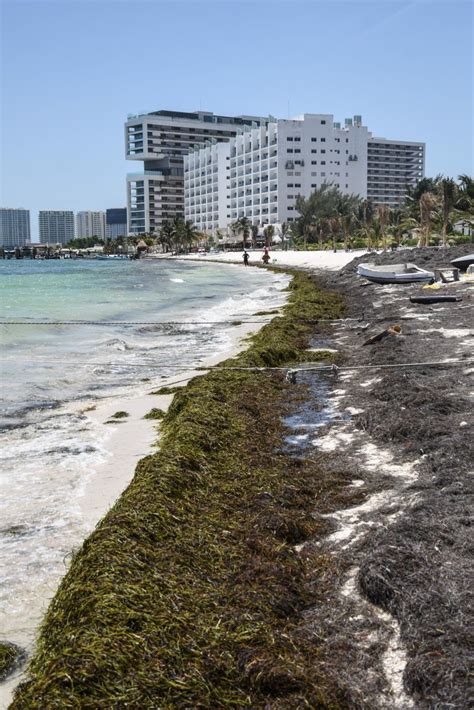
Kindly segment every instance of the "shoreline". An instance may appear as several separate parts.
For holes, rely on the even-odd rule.
[[[446,637],[432,640],[430,634],[435,618],[419,618],[416,595],[426,595],[426,609],[438,616],[437,625],[448,623],[436,584],[438,570],[431,565],[431,554],[419,556],[423,537],[413,554],[406,545],[411,544],[414,521],[432,537],[438,555],[445,557],[444,573],[450,572],[453,558],[451,545],[456,541],[456,550],[463,552],[462,527],[457,526],[457,485],[463,485],[467,464],[453,439],[451,455],[456,464],[448,479],[443,471],[443,449],[448,445],[438,438],[439,419],[443,417],[449,431],[465,440],[471,418],[466,397],[454,401],[449,394],[460,375],[448,368],[399,375],[394,369],[360,382],[353,374],[342,370],[337,381],[299,375],[296,389],[284,384],[280,376],[199,371],[202,374],[177,397],[176,403],[164,421],[164,450],[142,461],[135,474],[138,478],[108,517],[111,530],[129,540],[135,551],[136,535],[149,535],[133,513],[140,499],[146,507],[146,476],[157,477],[153,483],[153,496],[163,492],[162,476],[168,481],[168,465],[176,466],[159,520],[149,520],[161,530],[163,511],[171,515],[158,537],[161,549],[167,538],[172,544],[167,548],[157,550],[154,544],[139,559],[157,576],[160,614],[172,612],[168,622],[180,629],[152,651],[160,661],[173,653],[175,640],[187,658],[181,675],[176,675],[178,667],[181,673],[181,652],[173,659],[170,689],[165,670],[158,678],[157,702],[172,699],[191,706],[201,692],[187,672],[209,656],[225,667],[223,678],[212,673],[213,664],[199,667],[199,678],[209,673],[208,685],[217,705],[223,697],[227,672],[230,690],[247,690],[246,700],[259,707],[271,697],[278,707],[279,698],[298,701],[300,691],[315,704],[327,693],[329,699],[342,702],[368,696],[383,707],[411,707],[412,699],[424,702],[427,691],[413,683],[418,677],[436,680],[436,665],[428,664],[416,671],[424,653],[417,655],[417,644],[433,643],[435,656],[461,672],[457,645],[449,639],[459,639],[463,608]],[[428,309],[431,318],[442,317],[437,329],[428,329],[423,310],[402,306],[414,288],[384,289],[355,280],[355,266],[340,274],[329,274],[321,280],[325,290],[329,288],[346,297],[350,316],[362,310],[374,328],[399,306],[403,338],[359,350],[367,335],[363,324],[349,328],[345,322],[313,332],[336,349],[348,364],[364,362],[370,368],[387,358],[399,362],[422,359],[423,352],[435,339],[438,350],[450,354],[453,342],[460,355],[467,352],[472,335],[463,317],[474,294],[465,290],[465,302],[454,309]],[[43,656],[31,681],[32,692],[41,692],[42,663],[51,663],[45,681],[55,684],[62,697],[76,697],[74,688],[60,687],[56,678],[56,663],[67,669],[69,664],[61,648],[65,643],[57,629],[60,609],[56,621],[50,609],[48,629],[57,637],[48,652],[48,635],[43,639]],[[274,335],[287,335],[282,318],[273,323],[236,361],[242,365],[274,364]],[[211,404],[218,410],[223,392],[242,382],[243,393],[234,393],[235,415],[247,417],[254,434],[231,440],[235,456],[228,444],[228,426],[234,427],[234,411],[214,419]],[[170,598],[173,610],[164,590],[173,589],[167,563],[175,564],[191,586],[191,616],[182,625],[178,612],[186,592],[186,584],[179,584]],[[75,582],[88,578],[80,575],[94,573],[90,560],[96,559],[90,546],[99,551],[108,527],[103,524],[84,551],[82,568],[75,560]],[[252,544],[241,562],[246,572],[228,578],[226,570],[220,570],[218,559],[233,565],[236,543]],[[219,497],[220,473],[217,467],[222,457],[231,476],[231,488],[224,489],[222,521],[213,502]],[[147,667],[145,657],[135,657],[146,672],[140,681],[127,672],[131,692],[146,692],[155,667]],[[200,454],[187,446],[194,439],[172,432],[176,423],[192,422],[201,441]],[[400,584],[407,569],[403,555],[414,554],[425,565],[418,580],[408,578]],[[217,584],[218,600],[226,599],[224,607],[218,601],[217,617],[211,617],[202,637],[199,616],[210,611],[214,592],[207,583]],[[289,463],[281,470],[281,460],[289,454],[282,448],[284,434],[293,433],[291,444],[298,460],[306,462],[304,468]],[[265,623],[274,624],[273,610],[279,609],[271,643],[252,625],[244,633],[238,625],[253,621],[263,630]],[[263,479],[242,506],[235,487],[242,485],[241,496],[247,496],[264,466],[276,466],[268,479]],[[237,536],[236,521],[239,526],[248,514],[258,516],[252,522],[250,539]],[[262,575],[262,568],[276,536],[281,554]],[[227,644],[236,629],[244,635],[243,657]],[[420,387],[425,424],[419,429],[418,403],[412,401],[411,388]],[[176,508],[181,492],[189,486],[192,492],[186,513]],[[297,568],[292,566],[294,550],[308,575],[301,588]],[[282,425],[279,406],[292,404],[290,422]],[[289,314],[304,317],[306,304],[288,310],[287,323],[296,326]],[[454,493],[443,497],[442,506],[453,509],[444,513],[439,507],[437,486]],[[451,528],[444,544],[435,531],[448,521]],[[117,590],[117,600],[129,609],[129,592]],[[439,389],[418,383],[431,377],[445,385]],[[251,476],[248,477],[245,465],[238,476],[234,471],[249,455]],[[121,556],[121,566],[134,565],[135,554]],[[394,578],[385,575],[387,560],[398,569]],[[209,487],[210,496],[197,503],[202,485]],[[59,600],[66,610],[70,599],[65,588]],[[115,691],[113,674],[107,677],[107,693]],[[289,363],[294,356],[290,347],[279,362]],[[256,608],[252,606],[256,585],[262,596]],[[278,646],[289,635],[297,647]],[[211,539],[204,545],[209,520],[213,529]],[[313,669],[302,672],[317,650]],[[406,413],[401,417],[408,418],[410,426],[397,419],[400,408]],[[188,646],[205,654],[187,657]],[[97,692],[99,681],[87,685],[87,692]],[[216,635],[206,646],[208,629],[215,629]],[[149,624],[160,620],[154,605]],[[431,589],[423,583],[425,573],[433,579]],[[313,465],[313,478],[299,479]],[[280,600],[280,582],[289,595]],[[195,396],[205,406],[192,409]],[[448,692],[446,682],[434,694]],[[182,524],[190,523],[188,532],[182,536]],[[457,329],[452,328],[452,318],[458,313]],[[302,386],[311,394],[309,399],[302,397]],[[300,356],[322,348],[300,350]],[[464,375],[473,374],[467,360]],[[209,400],[206,390],[218,387]],[[462,688],[449,690],[453,699]],[[215,576],[222,575],[222,592]],[[259,588],[261,575],[265,578],[265,588]],[[174,451],[178,462],[166,458]],[[108,619],[112,635],[116,622]],[[399,610],[398,597],[407,599]],[[385,405],[388,392],[393,406]],[[183,685],[173,683],[176,678],[183,678]],[[140,583],[146,584],[145,576],[139,574]],[[213,553],[205,554],[209,543]],[[284,603],[283,623],[280,603]],[[226,656],[215,656],[222,649]]]
[[[151,409],[155,407],[167,412],[175,395],[156,395],[148,392],[133,396],[119,396],[104,399],[91,411],[88,406],[81,408],[81,412],[86,414],[95,427],[112,426],[104,424],[116,411],[125,411],[130,415],[114,426],[105,444],[109,454],[105,461],[98,465],[93,476],[88,480],[80,499],[80,507],[89,529],[88,535],[118,499],[133,478],[136,466],[140,459],[159,450],[160,428],[158,420],[144,418]],[[207,374],[208,369],[227,359],[233,358],[246,348],[245,340],[270,322],[268,316],[252,316],[261,319],[261,323],[244,323],[231,329],[231,344],[214,356],[207,358],[199,365],[200,370],[190,369],[165,378],[156,384],[156,389],[163,387],[175,387],[184,388],[192,378]]]
[[[230,342],[215,354],[199,362],[199,370],[189,369],[148,384],[139,382],[142,391],[138,394],[123,393],[78,403],[70,402],[69,409],[86,416],[90,425],[98,434],[106,451],[106,458],[94,466],[93,471],[85,481],[77,496],[77,504],[81,512],[86,535],[75,545],[80,547],[121,496],[133,479],[136,466],[141,459],[158,451],[160,436],[160,421],[144,418],[152,408],[160,408],[166,413],[175,395],[156,395],[149,393],[154,389],[171,386],[185,387],[191,378],[206,374],[210,368],[222,361],[234,357],[247,347],[245,340],[258,331],[275,316],[252,316],[252,319],[261,322],[245,323],[229,327],[226,334]],[[15,689],[23,679],[25,668],[21,666],[0,683],[0,709],[7,708],[12,700]],[[50,594],[43,599],[44,615],[63,578],[64,573],[51,588]],[[129,416],[115,425],[105,424],[116,411],[127,411]],[[279,289],[282,302],[279,306],[272,306],[272,310],[278,311],[285,306],[288,296],[284,284]],[[31,642],[24,638],[22,648],[28,648]],[[20,644],[22,640],[16,639]]]
[[[342,251],[316,250],[288,250],[288,251],[269,249],[270,259],[268,266],[284,269],[288,268],[311,269],[312,271],[320,269],[333,271],[337,271],[354,259],[368,253],[365,249],[353,250],[349,252]],[[223,252],[214,254],[207,253],[203,255],[195,254],[185,254],[174,256],[167,254],[148,255],[148,259],[165,259],[204,262],[242,264],[242,250]],[[249,266],[263,266],[261,259],[264,249],[247,249],[250,257]]]

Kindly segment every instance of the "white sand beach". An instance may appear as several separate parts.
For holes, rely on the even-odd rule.
[[[328,250],[318,251],[300,251],[292,250],[284,251],[270,248],[270,265],[285,267],[299,267],[330,270],[338,270],[354,259],[364,254],[366,250],[356,250],[348,252],[342,251],[333,252]],[[165,255],[159,258],[168,258],[190,260],[207,260],[226,263],[242,263],[242,256],[243,250],[214,253],[182,255],[177,257],[172,257]],[[262,264],[263,249],[249,250],[249,264]]]

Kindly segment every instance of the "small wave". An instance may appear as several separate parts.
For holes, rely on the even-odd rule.
[[[176,283],[184,283],[184,280],[179,278],[170,278],[170,281]]]
[[[82,454],[93,453],[97,451],[97,448],[91,445],[73,446],[63,445],[50,449],[45,452],[48,455],[57,454],[64,455],[64,454],[76,456]]]
[[[113,348],[118,351],[124,351],[134,349],[127,342],[118,338],[114,338],[106,341],[105,346]]]

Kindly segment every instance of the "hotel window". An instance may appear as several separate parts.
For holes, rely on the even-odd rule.
[[[295,149],[295,151],[293,152],[297,153],[301,153],[301,149]]]
[[[290,211],[293,211],[294,209],[294,207],[293,206],[289,206],[286,208]]]
[[[317,142],[317,138],[316,137],[312,137],[311,140],[311,142]]]
[[[314,182],[312,185],[311,183],[311,188],[316,188],[317,186],[316,182],[315,184]]]
[[[320,140],[322,141],[320,142],[326,142],[326,140],[323,136]]]
[[[292,142],[293,141],[293,137],[287,137],[287,141],[291,141]]]
[[[300,137],[296,137],[294,138],[295,142],[301,142],[301,138]]]
[[[300,188],[301,186],[301,184],[299,183],[295,183],[294,187],[296,188]]]
[[[321,120],[321,125],[325,125],[326,124],[326,120]]]
[[[326,151],[327,150],[323,149],[322,148],[321,153],[326,153]]]
[[[325,172],[321,172],[321,176],[326,176],[326,173]]]
[[[294,152],[293,149],[287,149],[287,153],[289,154]]]
[[[325,165],[327,163],[325,161],[321,161],[321,165]]]
[[[311,152],[312,154],[316,154],[317,153],[317,149],[312,149]]]
[[[294,184],[292,183],[288,183],[287,186],[289,188],[293,188],[294,186]]]
[[[317,165],[317,161],[313,160],[311,162],[312,165]]]

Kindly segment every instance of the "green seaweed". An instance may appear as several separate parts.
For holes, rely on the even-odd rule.
[[[156,390],[149,393],[152,395],[170,395],[174,394],[182,389],[182,387],[178,386],[164,386]]]
[[[14,644],[7,642],[0,642],[0,681],[1,681],[8,677],[25,658],[25,653],[21,648]]]
[[[121,419],[125,418],[129,416],[129,413],[125,411],[121,410],[123,411],[118,411],[112,415],[111,414],[110,419]]]
[[[216,368],[180,388],[162,422],[160,450],[139,461],[132,483],[78,551],[47,611],[26,681],[18,689],[11,708],[53,707],[210,708],[228,707],[279,708],[346,708],[318,666],[319,648],[315,640],[298,633],[299,613],[317,600],[317,590],[306,584],[305,566],[292,546],[318,533],[321,527],[311,514],[319,503],[323,509],[343,485],[337,474],[325,474],[312,459],[303,463],[282,451],[281,442],[286,430],[281,421],[300,386],[291,386],[280,371],[233,370]],[[337,295],[320,292],[306,274],[296,273],[293,278],[285,311],[251,338],[249,349],[221,365],[229,367],[279,366],[304,361],[314,327],[301,320],[340,317],[343,303]],[[323,578],[331,561],[320,555],[311,564],[320,567]]]
[[[145,416],[144,414],[144,419],[153,419],[162,420],[165,415],[165,414],[164,410],[157,408],[152,408]]]

